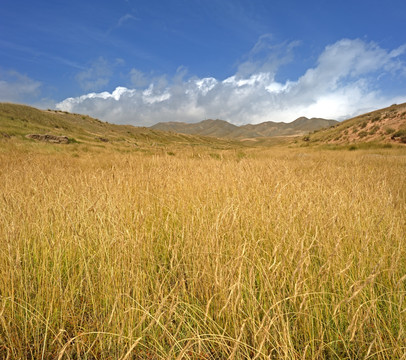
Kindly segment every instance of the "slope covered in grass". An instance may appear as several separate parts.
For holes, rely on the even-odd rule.
[[[319,130],[310,135],[305,137],[306,141],[322,143],[337,144],[342,144],[366,142],[395,143],[406,144],[406,103],[398,105],[393,105],[387,108],[381,109],[367,113],[345,121],[335,126],[334,128]]]
[[[105,122],[83,115],[51,110],[45,111],[23,105],[0,103],[0,140],[6,141],[29,142],[26,135],[31,134],[49,134],[59,136],[67,136],[73,144],[77,143],[105,148],[111,146],[130,150],[136,147],[175,145],[200,145],[226,147],[233,146],[234,142],[199,136],[169,133],[157,130],[127,125],[116,125]]]

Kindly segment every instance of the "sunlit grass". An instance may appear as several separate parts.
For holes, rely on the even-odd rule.
[[[379,153],[364,151],[324,151],[276,148],[266,151],[210,152],[202,154],[170,150],[158,155],[81,152],[77,154],[0,153],[0,358],[19,359],[382,359],[401,359],[406,350],[406,155],[400,149],[381,149]]]

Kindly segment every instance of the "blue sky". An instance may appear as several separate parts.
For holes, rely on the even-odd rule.
[[[406,35],[405,26],[406,2],[402,0],[383,1],[367,0],[338,1],[316,0],[303,1],[293,0],[276,1],[254,0],[179,0],[53,1],[2,0],[0,15],[0,101],[23,103],[43,108],[53,108],[91,115],[110,122],[147,126],[160,121],[177,121],[194,122],[209,118],[219,118],[238,124],[272,121],[292,121],[300,116],[333,118],[341,120],[366,111],[406,101]]]

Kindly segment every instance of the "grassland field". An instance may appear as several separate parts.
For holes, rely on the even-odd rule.
[[[39,145],[38,152],[17,146],[1,145],[0,150],[0,359],[380,359],[406,359],[406,148],[376,148],[353,151],[280,146],[253,149],[167,148],[163,151],[127,152],[100,150],[84,151],[72,144],[65,148],[57,145]]]

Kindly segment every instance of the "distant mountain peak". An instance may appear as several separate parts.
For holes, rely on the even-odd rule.
[[[261,137],[284,136],[304,135],[312,131],[336,125],[338,122],[334,120],[329,120],[318,118],[309,119],[305,117],[301,117],[290,123],[276,122],[269,121],[256,124],[249,124],[238,126],[230,123],[224,120],[216,119],[208,119],[195,123],[173,122],[159,122],[150,128],[166,131],[170,131],[187,134],[201,135],[217,137],[238,138],[254,138]]]

